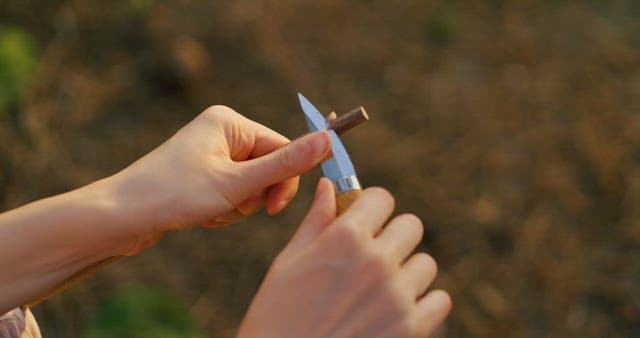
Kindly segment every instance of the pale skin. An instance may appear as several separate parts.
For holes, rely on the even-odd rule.
[[[215,227],[233,223],[264,207],[272,216],[284,209],[297,192],[299,175],[309,170],[330,155],[330,139],[326,130],[309,134],[292,142],[270,129],[246,118],[225,106],[213,106],[206,110],[161,146],[117,174],[70,192],[38,201],[0,215],[0,314],[36,299],[79,271],[111,256],[134,255],[157,242],[166,232],[200,226]],[[450,298],[444,291],[428,290],[436,274],[436,262],[425,253],[411,254],[422,237],[422,223],[414,215],[402,215],[389,220],[394,208],[393,197],[382,188],[370,188],[343,214],[336,218],[334,188],[328,180],[322,179],[319,183],[313,204],[295,235],[274,262],[252,303],[238,333],[241,338],[268,337],[427,337],[442,323],[451,308]]]

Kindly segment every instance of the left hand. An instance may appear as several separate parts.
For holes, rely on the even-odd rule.
[[[137,242],[127,254],[136,253],[156,241],[164,232],[200,225],[215,227],[235,222],[265,206],[269,214],[276,214],[286,207],[297,191],[299,182],[299,175],[309,170],[329,155],[331,147],[329,134],[325,131],[309,134],[290,143],[288,139],[274,131],[242,116],[228,107],[213,105],[180,130],[169,140],[119,173],[108,179],[114,182],[119,196],[123,196],[129,217],[140,221],[141,229],[133,229]]]

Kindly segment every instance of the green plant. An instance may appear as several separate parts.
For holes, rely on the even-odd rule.
[[[442,7],[433,13],[428,22],[426,31],[428,40],[437,45],[444,46],[448,46],[453,40],[455,32],[454,28],[455,24],[455,19],[452,14],[452,10],[447,7]]]
[[[155,4],[155,0],[129,0],[129,8],[132,13],[136,15],[143,16],[147,15],[154,5]]]
[[[19,102],[22,92],[32,78],[38,62],[36,43],[29,33],[20,28],[16,27],[0,26],[0,114],[7,111],[14,110]]]
[[[120,290],[104,301],[93,318],[89,322],[87,338],[96,338],[118,337],[123,338],[144,338],[148,337],[163,338],[194,338],[203,336],[194,319],[190,314],[186,306],[178,299],[157,288],[138,286]]]

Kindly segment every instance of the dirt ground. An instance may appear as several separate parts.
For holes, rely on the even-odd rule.
[[[438,337],[640,337],[640,4],[635,1],[374,1],[193,1],[189,0],[73,1],[0,1],[0,24],[22,27],[38,41],[40,63],[16,111],[0,115],[0,204],[4,211],[35,199],[68,190],[114,173],[155,147],[210,104],[224,104],[294,139],[307,131],[295,96],[299,90],[326,111],[345,111],[364,104],[372,120],[343,138],[364,184],[385,186],[397,196],[398,212],[415,212],[427,226],[422,248],[432,253],[441,265],[437,286],[450,291],[455,309]],[[152,285],[169,290],[186,303],[210,337],[232,337],[265,270],[300,221],[310,201],[319,169],[305,176],[300,193],[290,208],[276,218],[258,214],[235,226],[217,230],[196,230],[167,236],[159,245],[136,257],[123,260],[34,309],[46,337],[83,337],[86,323],[102,299],[125,285]]]

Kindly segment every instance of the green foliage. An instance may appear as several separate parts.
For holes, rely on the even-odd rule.
[[[89,324],[87,338],[109,338],[113,337],[126,338],[144,338],[148,337],[161,338],[194,338],[203,336],[185,305],[179,300],[156,288],[142,287],[133,287],[120,290],[105,301]]]
[[[155,0],[129,0],[129,10],[136,15],[142,16],[147,15],[155,3]]]
[[[29,33],[19,28],[15,27],[0,26],[0,114],[7,111],[15,109],[18,103],[24,89],[30,80],[34,73],[38,60],[36,49],[36,43]]]
[[[442,46],[448,46],[453,40],[455,31],[454,29],[455,21],[450,9],[446,8],[442,8],[433,13],[428,22],[426,31],[428,40],[433,43]]]

